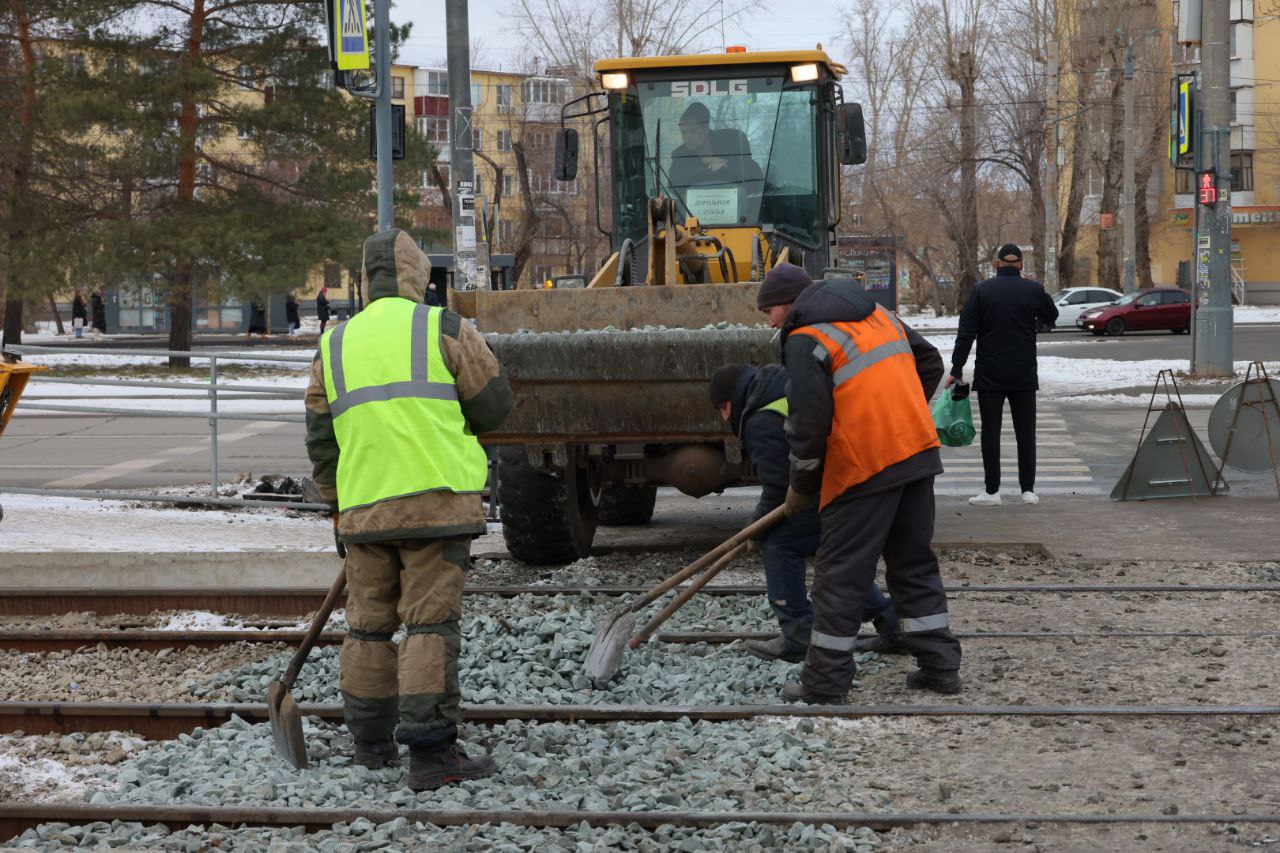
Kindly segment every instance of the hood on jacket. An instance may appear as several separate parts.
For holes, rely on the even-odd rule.
[[[792,307],[782,328],[782,341],[784,345],[787,336],[797,328],[821,323],[854,322],[866,319],[876,310],[877,304],[862,286],[849,278],[835,278],[817,282],[802,292]]]
[[[363,269],[363,279],[368,302],[387,297],[399,297],[420,303],[424,301],[431,269],[430,261],[408,234],[400,229],[390,229],[373,235],[364,242]]]
[[[734,392],[730,425],[735,436],[742,438],[744,422],[747,418],[767,405],[787,395],[787,373],[781,364],[770,364],[760,368],[748,367],[743,373]]]

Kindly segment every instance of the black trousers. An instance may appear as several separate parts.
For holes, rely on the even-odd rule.
[[[958,670],[961,660],[961,646],[949,628],[947,601],[936,556],[931,547],[935,519],[934,480],[932,476],[891,490],[867,496],[843,497],[829,504],[821,513],[821,537],[811,595],[815,620],[801,679],[810,696],[837,697],[847,694],[856,672],[853,650],[881,555],[885,559],[887,586],[900,619],[903,640],[922,668],[937,670]]]
[[[1034,491],[1036,462],[1036,391],[1013,392],[979,391],[978,396],[981,426],[981,444],[986,492],[993,495],[999,492],[1001,481],[1000,441],[1005,399],[1009,402],[1017,449],[1019,487],[1022,492]]]

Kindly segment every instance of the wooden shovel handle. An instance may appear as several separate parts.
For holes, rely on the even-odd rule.
[[[722,556],[696,580],[684,589],[658,614],[641,628],[630,640],[628,646],[633,649],[646,642],[655,630],[664,623],[704,586],[739,556],[747,550],[748,544],[744,541]]]
[[[295,653],[281,682],[285,692],[290,690],[316,641],[326,624],[338,600],[346,586],[345,564],[324,599],[299,647]]]
[[[634,600],[627,609],[633,613],[647,606],[675,587],[722,557],[736,547],[766,530],[782,519],[785,514],[785,507],[779,506],[675,574],[648,592]]]

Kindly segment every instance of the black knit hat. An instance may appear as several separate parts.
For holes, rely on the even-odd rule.
[[[800,294],[812,284],[812,279],[802,267],[788,263],[780,263],[773,267],[765,277],[757,296],[757,307],[762,310],[772,307],[793,303]]]
[[[718,408],[725,403],[731,402],[738,383],[747,366],[742,364],[730,364],[718,368],[713,375],[710,384],[710,400],[713,406]]]

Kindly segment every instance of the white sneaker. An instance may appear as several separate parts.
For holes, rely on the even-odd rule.
[[[984,492],[974,496],[969,499],[969,504],[976,506],[997,506],[1002,504],[1000,493],[990,494]]]
[[[1039,497],[1032,491],[1024,491],[1022,494],[1022,503],[1030,505],[1038,504],[1040,501]]]

